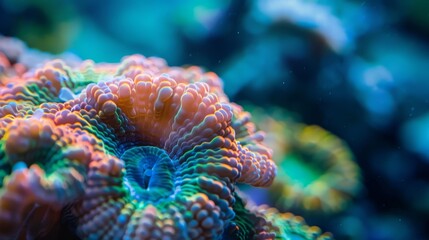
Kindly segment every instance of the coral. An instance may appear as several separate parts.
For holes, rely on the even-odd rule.
[[[0,188],[0,232],[2,237],[42,237],[49,233],[59,221],[79,237],[86,239],[110,238],[205,239],[220,238],[235,217],[235,184],[239,182],[261,187],[271,185],[277,171],[269,149],[262,145],[263,135],[254,131],[250,121],[250,116],[238,106],[230,103],[223,93],[221,80],[213,73],[206,73],[197,67],[182,68],[170,67],[161,59],[135,55],[126,58],[119,64],[96,64],[86,61],[73,68],[60,60],[50,61],[40,68],[30,70],[21,76],[4,77],[0,90]]]
[[[2,82],[2,76],[6,76],[19,75],[23,74],[26,70],[26,67],[22,64],[18,62],[19,57],[23,54],[25,47],[24,43],[14,38],[2,37],[0,34],[0,85]]]
[[[267,239],[267,235],[269,236],[268,238],[272,237],[271,233],[275,233],[274,237],[279,237],[283,239],[307,239],[328,240],[332,239],[332,235],[329,233],[322,233],[319,227],[313,226],[308,226],[302,217],[296,216],[291,213],[279,213],[277,209],[268,207],[263,205],[251,210],[258,216],[259,215],[262,220],[256,227],[261,229],[258,235],[259,239]]]
[[[234,206],[234,210],[237,214],[228,228],[228,234],[224,239],[276,239],[307,239],[328,240],[333,239],[331,233],[322,233],[319,227],[313,226],[311,227],[307,225],[302,217],[296,216],[291,213],[279,213],[277,209],[271,208],[266,205],[257,206],[253,203],[249,201],[247,196],[240,192],[239,194],[235,194],[236,202]]]
[[[353,154],[343,141],[331,133],[316,125],[306,125],[295,121],[293,114],[277,109],[270,110],[272,116],[267,116],[263,111],[256,109],[251,112],[255,121],[267,134],[265,142],[274,148],[273,158],[278,166],[278,175],[269,190],[275,204],[280,209],[303,209],[307,211],[331,213],[343,210],[351,198],[355,197],[361,187],[360,178],[360,169],[354,161]]]
[[[67,64],[73,66],[80,64],[80,60],[76,55],[66,53],[58,55],[54,55],[38,51],[38,50],[27,48],[24,42],[18,39],[10,37],[7,37],[0,35],[0,85],[6,85],[5,81],[9,78],[16,76],[20,77],[32,68],[39,67],[48,61],[55,59],[61,59]]]

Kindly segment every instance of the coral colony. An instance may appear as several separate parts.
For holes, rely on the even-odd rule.
[[[4,50],[0,54],[0,239],[15,239],[53,237],[54,232],[80,239],[332,239],[330,233],[322,233],[319,227],[308,227],[302,218],[267,207],[246,203],[245,196],[238,191],[236,184],[241,183],[259,187],[268,187],[274,180],[277,171],[270,149],[263,144],[264,134],[256,131],[250,115],[239,106],[230,102],[223,92],[222,83],[216,74],[194,67],[169,67],[161,58],[148,58],[138,55],[126,57],[118,64],[96,64],[90,61],[68,63],[62,60],[50,60],[38,67],[31,67],[20,62],[19,57]]]

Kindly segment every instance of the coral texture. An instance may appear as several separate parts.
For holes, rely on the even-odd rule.
[[[292,239],[331,240],[333,238],[331,233],[322,233],[319,227],[315,226],[311,227],[307,225],[302,217],[296,216],[291,213],[280,213],[276,208],[271,208],[266,205],[257,206],[253,203],[247,200],[249,199],[242,192],[238,191],[234,194],[237,200],[234,206],[234,210],[236,215],[229,227],[228,227],[223,239],[227,240],[232,239],[236,240],[257,239]]]

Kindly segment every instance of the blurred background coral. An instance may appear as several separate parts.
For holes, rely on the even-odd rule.
[[[29,47],[54,54],[67,53],[98,62],[118,62],[123,56],[137,53],[165,58],[170,65],[199,65],[218,74],[223,79],[225,90],[231,100],[248,106],[260,128],[266,132],[279,168],[279,175],[271,189],[246,192],[257,203],[265,203],[303,216],[309,225],[317,225],[333,234],[338,239],[425,239],[429,232],[429,185],[429,44],[429,28],[428,1],[422,0],[401,1],[397,0],[348,1],[332,0],[238,0],[176,1],[106,0],[101,4],[96,1],[76,0],[0,0],[0,35],[18,37]],[[12,47],[19,53],[19,43],[11,44],[8,51],[14,55]],[[31,63],[31,56],[26,55],[24,62]]]

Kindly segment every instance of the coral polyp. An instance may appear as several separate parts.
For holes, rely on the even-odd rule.
[[[336,212],[344,209],[350,198],[356,194],[360,186],[359,177],[359,169],[353,160],[353,156],[348,148],[340,139],[318,126],[310,125],[311,126],[297,125],[294,134],[291,139],[288,151],[279,164],[286,174],[279,173],[279,180],[288,178],[287,183],[273,186],[273,194],[276,194],[274,189],[281,188],[284,196],[280,196],[280,204],[288,208],[294,205],[301,204],[304,209],[311,210],[319,210],[327,212]],[[296,196],[295,198],[287,197],[288,196]]]
[[[235,183],[243,183],[265,188],[272,183],[276,174],[276,167],[271,158],[271,151],[263,144],[264,136],[255,131],[248,114],[239,106],[229,102],[222,89],[222,83],[215,73],[207,73],[197,67],[182,68],[169,66],[161,59],[134,55],[123,59],[120,64],[97,64],[87,61],[72,67],[60,60],[53,60],[36,69],[31,69],[24,74],[2,75],[0,90],[0,183],[0,237],[47,237],[59,225],[78,237],[85,239],[220,239],[238,231],[229,231],[238,217],[234,204],[241,199],[235,193]],[[268,239],[285,234],[280,231],[271,229]],[[257,232],[248,232],[247,236],[256,236]]]
[[[268,116],[260,110],[253,111],[256,120],[261,128],[267,133],[266,140],[274,149],[273,158],[276,162],[278,167],[278,175],[269,190],[271,197],[277,207],[281,209],[302,209],[306,211],[330,213],[341,211],[346,207],[350,199],[356,196],[361,186],[360,179],[360,169],[354,161],[353,155],[346,143],[336,136],[324,129],[316,125],[306,125],[295,121],[293,114],[278,110],[273,110],[273,116]]]

